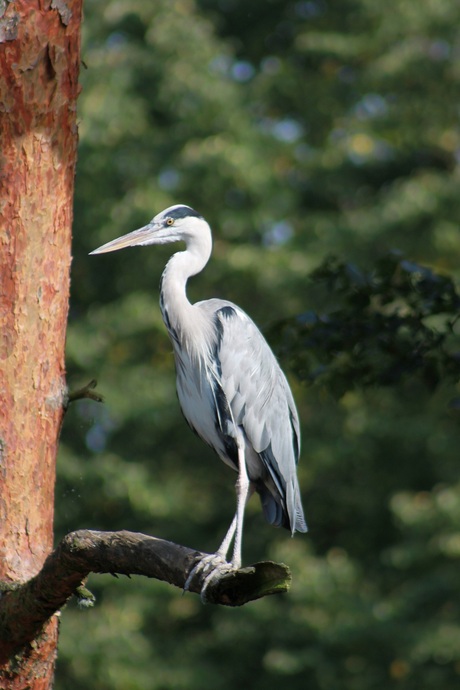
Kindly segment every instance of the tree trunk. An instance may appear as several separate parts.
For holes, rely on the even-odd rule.
[[[68,306],[72,207],[77,138],[76,109],[78,85],[81,0],[18,0],[0,4],[0,320],[0,580],[13,583],[27,580],[39,571],[53,544],[53,513],[56,451],[66,392],[64,358],[65,334]],[[53,616],[39,636],[8,664],[0,666],[0,688],[44,690],[52,685],[58,630],[57,617]]]

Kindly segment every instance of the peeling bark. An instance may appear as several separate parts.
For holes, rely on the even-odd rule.
[[[0,579],[6,582],[23,582],[36,575],[52,548],[55,463],[65,392],[64,346],[68,304],[72,207],[77,138],[76,111],[78,84],[81,0],[62,2],[17,0],[0,6],[0,99],[0,547]],[[52,619],[27,653],[14,660],[14,666],[0,666],[0,688],[44,690],[51,686],[57,639],[57,620]]]

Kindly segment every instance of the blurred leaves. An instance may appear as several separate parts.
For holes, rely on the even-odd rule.
[[[278,339],[278,350],[290,358],[292,368],[303,379],[311,381],[319,380],[340,395],[353,388],[374,385],[395,385],[405,377],[416,379],[431,389],[448,380],[456,383],[460,377],[460,331],[456,326],[460,311],[460,294],[452,278],[403,257],[400,252],[394,251],[378,260],[371,271],[364,271],[356,265],[330,258],[311,274],[310,280],[323,291],[332,307],[325,313],[308,311],[292,319],[286,319],[272,328],[272,341]]]

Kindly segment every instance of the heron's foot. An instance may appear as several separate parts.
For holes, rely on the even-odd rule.
[[[238,567],[226,561],[225,558],[218,553],[208,555],[201,559],[192,569],[189,574],[184,586],[184,591],[188,591],[190,585],[195,576],[200,575],[202,579],[203,583],[200,594],[203,603],[207,602],[206,592],[210,584],[214,582],[224,575],[238,570]]]

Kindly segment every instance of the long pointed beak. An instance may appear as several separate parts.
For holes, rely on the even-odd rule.
[[[158,228],[155,224],[149,224],[139,229],[131,232],[111,241],[92,251],[90,255],[106,253],[118,250],[126,247],[146,244],[151,243],[152,236]]]

